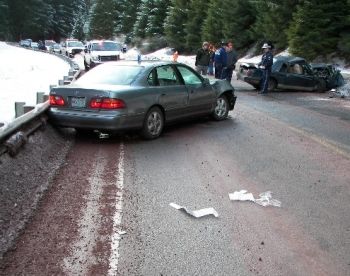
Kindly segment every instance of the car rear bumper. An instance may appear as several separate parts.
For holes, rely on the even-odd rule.
[[[123,115],[115,113],[116,114],[98,114],[94,112],[76,111],[72,111],[60,110],[56,108],[49,108],[48,112],[49,118],[51,123],[55,125],[65,127],[80,128],[102,130],[118,131],[119,130],[134,129],[141,128],[143,124],[144,115],[141,114],[132,116],[123,114]]]

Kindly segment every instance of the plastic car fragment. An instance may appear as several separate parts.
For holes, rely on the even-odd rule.
[[[213,216],[217,217],[219,216],[217,212],[214,208],[211,207],[198,210],[191,211],[185,207],[179,205],[175,203],[170,203],[169,205],[174,208],[178,210],[181,210],[194,217],[198,218],[209,215],[213,215]]]
[[[255,199],[252,193],[247,193],[247,191],[246,190],[242,190],[240,191],[235,191],[234,193],[230,193],[229,196],[230,200],[237,201],[250,201],[255,202],[255,203],[264,207],[268,206],[281,207],[281,203],[280,201],[276,199],[272,199],[272,193],[273,192],[269,191],[259,194],[259,198]]]

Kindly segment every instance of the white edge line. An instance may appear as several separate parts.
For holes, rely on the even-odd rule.
[[[111,252],[109,260],[109,265],[108,276],[115,276],[117,273],[119,254],[119,243],[121,236],[119,233],[119,227],[121,223],[122,217],[123,198],[124,176],[124,145],[122,142],[120,145],[120,153],[118,167],[117,176],[117,180],[116,184],[117,190],[116,196],[115,211],[113,218],[113,231],[111,239]]]

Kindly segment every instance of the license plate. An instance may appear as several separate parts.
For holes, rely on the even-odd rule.
[[[84,97],[72,97],[71,100],[71,106],[74,107],[82,108],[86,106],[86,98]]]

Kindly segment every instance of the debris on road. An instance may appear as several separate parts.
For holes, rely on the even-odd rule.
[[[259,194],[260,198],[255,200],[256,203],[262,206],[267,207],[265,206],[270,206],[281,207],[281,202],[279,200],[273,199],[272,198],[272,192],[270,191],[269,191]]]
[[[170,203],[169,205],[174,208],[178,210],[182,210],[186,212],[188,214],[197,218],[204,217],[202,216],[212,215],[216,217],[218,217],[219,216],[217,212],[214,208],[210,207],[211,208],[206,208],[198,210],[191,211],[189,210],[185,207],[179,205],[175,203]]]
[[[239,201],[251,201],[255,202],[255,201],[254,197],[252,193],[247,193],[247,191],[246,190],[242,190],[240,191],[235,191],[234,193],[230,193],[229,196],[230,200]]]
[[[269,191],[259,194],[259,199],[255,199],[252,193],[247,193],[247,191],[246,190],[242,190],[240,191],[235,191],[234,193],[230,193],[229,195],[229,199],[235,201],[250,201],[255,202],[255,203],[265,207],[268,206],[281,207],[281,203],[279,200],[273,199],[272,198],[272,193],[273,192]]]
[[[118,233],[120,235],[124,235],[128,232],[120,230],[119,230]]]

